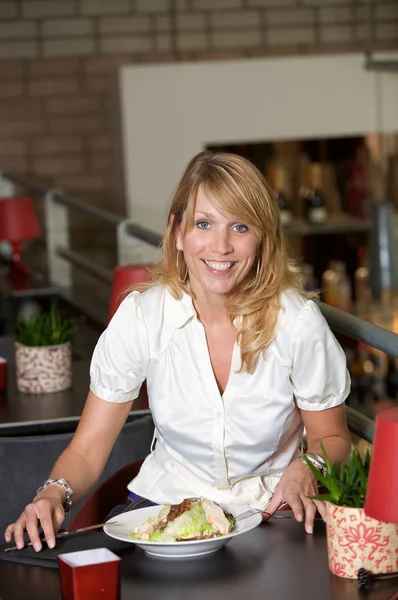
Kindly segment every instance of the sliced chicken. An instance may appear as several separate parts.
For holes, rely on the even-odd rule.
[[[160,518],[155,519],[149,522],[145,522],[137,528],[136,532],[137,536],[140,540],[147,541],[149,540],[149,536],[156,531],[161,530],[166,526],[167,522],[167,515]]]
[[[218,533],[225,535],[229,533],[231,529],[231,526],[224,513],[223,509],[218,505],[212,501],[204,498],[200,498],[201,503],[205,513],[207,521],[209,522]]]

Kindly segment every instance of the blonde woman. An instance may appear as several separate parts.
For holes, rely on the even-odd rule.
[[[190,161],[173,197],[163,247],[163,259],[153,272],[152,282],[142,291],[128,294],[98,342],[92,358],[90,391],[74,439],[55,464],[49,478],[56,481],[45,486],[16,522],[6,529],[6,541],[14,535],[18,547],[23,547],[23,530],[27,530],[36,550],[42,548],[37,529],[40,521],[49,547],[55,544],[54,534],[63,522],[65,500],[76,502],[88,493],[97,480],[144,380],[156,429],[156,444],[126,493],[156,503],[178,503],[187,497],[204,496],[222,504],[235,503],[257,507],[272,515],[284,502],[291,506],[296,520],[304,522],[306,533],[312,533],[316,508],[324,516],[324,504],[308,499],[318,490],[315,477],[300,456],[304,426],[312,463],[322,470],[321,439],[331,460],[346,460],[351,447],[343,409],[350,385],[345,356],[314,301],[300,287],[300,272],[286,252],[277,204],[261,173],[248,161],[234,154],[201,152]]]

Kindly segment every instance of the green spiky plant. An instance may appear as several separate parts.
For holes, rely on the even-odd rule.
[[[72,319],[61,316],[53,304],[48,312],[38,311],[27,319],[22,318],[17,321],[15,327],[14,340],[18,343],[28,347],[53,346],[63,344],[70,341],[76,332],[76,328]]]
[[[316,496],[311,496],[311,499],[327,501],[339,506],[346,506],[354,508],[363,508],[365,500],[370,464],[370,453],[368,449],[363,458],[358,449],[354,448],[351,452],[348,463],[341,463],[337,461],[332,464],[321,441],[322,452],[327,466],[327,474],[324,475],[318,471],[312,463],[304,456],[305,461],[322,486],[326,491]]]

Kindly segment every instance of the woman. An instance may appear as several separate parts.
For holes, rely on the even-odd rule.
[[[129,487],[130,492],[156,503],[179,502],[185,497],[204,496],[226,505],[231,502],[254,506],[272,515],[283,502],[289,504],[297,521],[304,521],[306,531],[311,534],[316,508],[324,515],[324,504],[307,498],[317,492],[316,479],[299,454],[305,426],[309,453],[315,465],[322,468],[321,439],[331,460],[346,460],[351,447],[345,420],[344,401],[350,389],[344,354],[317,307],[300,288],[300,272],[286,254],[277,204],[260,172],[248,161],[232,154],[211,154],[203,151],[191,160],[174,194],[163,245],[164,257],[153,273],[153,280],[142,293],[132,292],[122,303],[97,345],[92,358],[90,390],[74,439],[55,464],[49,479],[63,481],[46,485],[5,533],[8,542],[13,534],[18,547],[23,547],[23,532],[26,528],[36,550],[42,548],[37,529],[40,521],[49,547],[55,546],[55,534],[64,519],[64,505],[72,490],[75,503],[88,493],[97,480],[145,378],[156,431],[156,446]]]

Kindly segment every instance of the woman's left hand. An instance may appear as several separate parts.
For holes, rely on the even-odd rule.
[[[291,463],[282,476],[276,488],[272,498],[263,515],[264,520],[266,520],[277,511],[281,504],[287,503],[292,510],[296,520],[305,524],[305,529],[307,533],[313,533],[313,527],[316,511],[317,509],[325,522],[326,518],[326,507],[324,502],[316,500],[312,500],[307,496],[313,496],[318,494],[317,480],[306,464],[302,460],[298,459]]]

